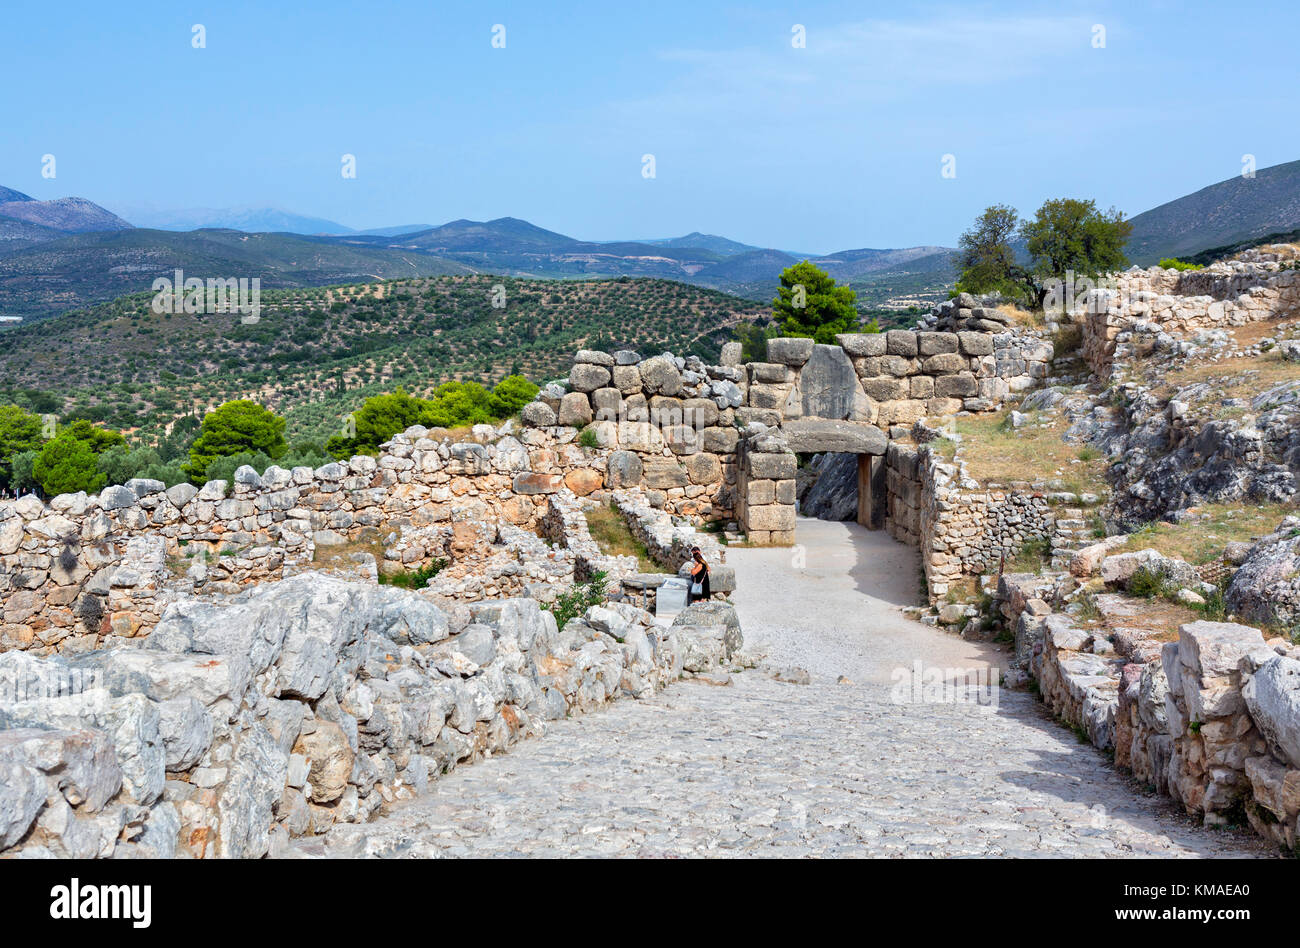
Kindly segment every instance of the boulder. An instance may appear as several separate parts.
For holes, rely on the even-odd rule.
[[[1294,768],[1300,768],[1300,661],[1278,655],[1257,669],[1243,689],[1243,696],[1252,719],[1269,744],[1273,753]]]
[[[766,340],[766,358],[769,363],[777,363],[793,367],[799,367],[805,364],[813,353],[814,341],[809,338],[785,337],[777,337]]]
[[[643,467],[640,457],[632,451],[620,450],[611,452],[607,460],[607,468],[605,486],[611,489],[639,486],[643,475]]]
[[[642,385],[646,393],[653,395],[675,396],[681,393],[683,386],[682,377],[674,361],[665,354],[645,360],[639,364]]]
[[[1300,622],[1300,534],[1294,527],[1262,539],[1252,547],[1229,584],[1225,597],[1227,608],[1248,621],[1289,626]]]
[[[582,392],[571,392],[564,395],[561,401],[558,416],[558,424],[565,426],[579,428],[583,427],[592,422],[593,418],[592,408],[588,396]]]
[[[557,424],[557,416],[554,410],[544,402],[535,400],[525,405],[521,412],[521,418],[525,424],[535,427],[550,427]]]
[[[1137,551],[1122,553],[1106,557],[1101,563],[1100,576],[1107,585],[1127,589],[1134,575],[1141,569],[1145,569],[1180,587],[1197,585],[1200,581],[1195,569],[1189,564],[1176,558],[1166,557],[1151,548]]]

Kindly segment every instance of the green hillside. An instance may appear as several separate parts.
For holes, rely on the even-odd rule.
[[[666,349],[714,358],[736,322],[768,313],[771,308],[709,290],[663,280],[621,278],[607,281],[537,281],[475,275],[263,292],[260,322],[246,326],[232,314],[154,314],[149,293],[132,295],[82,311],[5,331],[0,359],[0,401],[56,403],[58,411],[90,417],[121,429],[137,429],[146,443],[181,417],[239,396],[256,400],[287,416],[290,440],[325,439],[369,395],[401,385],[413,394],[426,394],[443,381],[460,378],[491,382],[518,371],[539,383],[566,373],[576,349],[632,347],[646,355]],[[490,294],[495,284],[505,287],[505,308],[493,308]]]
[[[6,254],[0,247],[0,316],[20,316],[27,320],[38,320],[150,288],[155,277],[170,277],[178,267],[188,276],[203,278],[261,278],[262,289],[318,286],[357,281],[473,272],[469,266],[432,256],[382,248],[360,247],[286,234],[248,234],[237,231],[207,230],[184,233],[142,229],[79,234],[46,241]]]

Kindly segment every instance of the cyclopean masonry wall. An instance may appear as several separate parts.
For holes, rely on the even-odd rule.
[[[1118,287],[1111,291],[1095,290],[1089,293],[1083,325],[1082,355],[1095,377],[1105,384],[1111,380],[1113,364],[1129,362],[1136,358],[1142,342],[1162,333],[1178,336],[1300,314],[1300,271],[1285,268],[1273,255],[1250,251],[1234,261],[1218,261],[1201,270],[1179,272],[1155,267],[1145,270],[1135,268],[1113,275]]]
[[[1100,749],[1113,751],[1115,765],[1130,771],[1137,780],[1181,803],[1187,812],[1213,825],[1223,825],[1242,809],[1257,834],[1294,850],[1300,828],[1300,735],[1296,729],[1297,695],[1300,691],[1300,649],[1277,638],[1267,643],[1259,629],[1235,623],[1199,621],[1181,624],[1176,641],[1164,642],[1158,633],[1127,627],[1122,634],[1076,626],[1070,615],[1060,611],[1060,578],[1007,573],[1001,576],[996,602],[1016,635],[1018,661],[1037,681],[1045,706]]]
[[[164,490],[160,481],[135,480],[97,495],[61,495],[45,505],[32,496],[0,504],[0,650],[76,651],[146,634],[171,599],[190,593],[227,593],[311,568],[319,553],[346,543],[382,549],[390,567],[418,568],[440,558],[450,563],[435,580],[435,591],[447,598],[469,600],[522,594],[529,585],[571,582],[580,559],[593,559],[592,544],[577,550],[565,544],[546,545],[538,536],[555,496],[562,505],[601,486],[609,452],[578,447],[574,431],[522,431],[519,437],[484,426],[477,433],[490,443],[435,443],[417,426],[389,441],[378,457],[361,456],[315,469],[239,469],[232,484],[216,480],[199,489],[186,484]],[[633,568],[615,562],[615,571]]]
[[[1065,563],[1080,546],[1093,542],[1084,526],[1084,506],[1094,506],[1101,498],[1083,497],[1033,484],[983,484],[967,475],[957,447],[953,461],[947,461],[934,449],[941,432],[920,423],[913,428],[915,441],[891,441],[885,459],[889,514],[884,524],[894,538],[919,548],[931,605],[947,595],[954,585],[969,579],[997,574],[1032,541],[1046,541],[1054,563]]]
[[[0,854],[33,857],[256,857],[288,854],[291,838],[324,833],[337,824],[364,822],[384,805],[413,797],[446,772],[504,750],[521,739],[542,734],[549,722],[594,710],[615,699],[648,697],[678,678],[733,668],[742,637],[731,606],[703,602],[683,611],[669,628],[626,602],[593,606],[561,627],[533,598],[511,598],[443,610],[423,594],[310,573],[224,597],[177,601],[139,646],[42,657],[14,651],[0,654]]]
[[[951,306],[949,324],[990,328],[943,332],[893,330],[882,334],[840,334],[835,345],[816,344],[809,338],[778,338],[767,341],[767,361],[739,365],[740,345],[725,346],[721,367],[665,353],[645,360],[632,351],[578,353],[566,390],[560,385],[547,386],[523,412],[524,424],[555,434],[578,427],[590,430],[600,447],[609,450],[605,487],[644,486],[653,505],[675,514],[737,520],[753,542],[782,545],[794,542],[794,453],[843,452],[859,454],[860,522],[877,527],[885,516],[884,477],[868,459],[885,454],[890,435],[901,436],[923,417],[999,409],[1011,395],[1028,390],[1045,377],[1054,350],[1043,334],[972,315],[975,310]],[[1005,321],[1005,314],[980,309]]]

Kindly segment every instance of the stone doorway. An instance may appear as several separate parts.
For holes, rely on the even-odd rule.
[[[833,455],[838,459],[834,463],[844,470],[837,472],[847,483],[856,473],[856,507],[854,520],[868,529],[880,529],[885,515],[884,464],[873,464],[873,459],[884,454],[888,444],[886,436],[876,426],[852,421],[839,421],[823,418],[802,418],[786,421],[782,427],[782,433],[795,455]]]

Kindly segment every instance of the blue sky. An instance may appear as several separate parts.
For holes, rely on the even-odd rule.
[[[1243,153],[1255,154],[1259,168],[1300,158],[1295,101],[1300,7],[1293,2],[963,3],[618,4],[603,11],[586,4],[337,2],[279,3],[173,2],[14,4],[5,11],[0,183],[43,199],[76,194],[107,205],[171,208],[269,205],[362,227],[513,216],[587,240],[663,237],[699,230],[765,246],[805,251],[952,243],[984,205],[1008,202],[1027,214],[1047,197],[1090,197],[1133,214],[1240,172]],[[41,178],[41,155],[56,155],[57,179]],[[357,155],[357,179],[339,174],[344,153]],[[206,28],[206,49],[191,47],[192,24]],[[940,176],[943,155],[956,156],[956,178]],[[790,44],[795,23],[806,27],[806,49]],[[505,49],[491,47],[494,24],[505,25]],[[656,178],[641,176],[644,154],[655,155]],[[1106,27],[1106,48],[1092,46],[1096,24]]]

